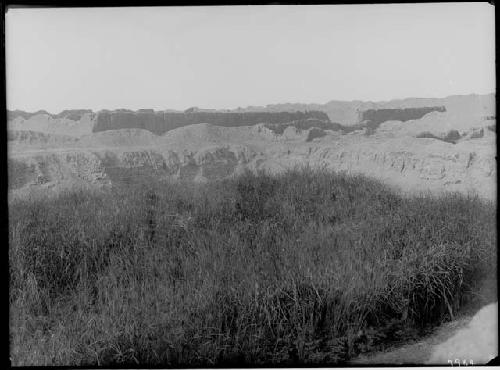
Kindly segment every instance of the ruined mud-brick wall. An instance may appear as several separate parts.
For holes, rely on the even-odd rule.
[[[248,126],[260,123],[265,123],[278,124],[293,121],[310,119],[315,119],[330,122],[326,113],[317,111],[295,112],[246,112],[242,113],[234,112],[229,113],[219,112],[165,112],[143,111],[134,112],[128,111],[114,111],[112,112],[99,112],[96,118],[96,122],[93,128],[93,132],[117,129],[136,128],[148,130],[156,134],[162,134],[168,131],[176,128],[193,124],[206,123],[228,127]]]

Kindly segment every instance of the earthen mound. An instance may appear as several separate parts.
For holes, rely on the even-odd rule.
[[[78,139],[72,136],[66,135],[49,134],[47,133],[39,132],[28,130],[8,130],[7,138],[8,138],[9,145],[23,146],[42,147],[46,147],[51,148],[63,146],[71,146],[77,143]]]
[[[147,130],[139,129],[121,129],[119,130],[111,130],[99,132],[84,136],[79,141],[80,145],[86,147],[120,147],[127,146],[125,147],[138,146],[154,146],[158,139],[156,135]]]

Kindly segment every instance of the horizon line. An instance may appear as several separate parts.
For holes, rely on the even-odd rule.
[[[172,111],[181,113],[189,109],[194,108],[202,110],[227,111],[236,111],[240,109],[259,108],[264,108],[272,106],[287,105],[326,105],[333,102],[348,103],[353,103],[358,102],[365,103],[378,104],[415,99],[437,99],[441,100],[453,97],[479,96],[496,95],[496,91],[493,92],[485,93],[452,94],[442,97],[418,97],[414,96],[402,98],[396,98],[388,100],[362,100],[358,99],[352,100],[341,100],[333,99],[329,100],[324,103],[310,102],[312,103],[296,102],[291,102],[271,103],[264,105],[248,105],[244,107],[239,106],[235,108],[216,108],[206,107],[190,106],[184,109],[164,108],[165,109],[144,108],[132,109],[123,107],[110,109],[106,108],[98,109],[95,110],[91,108],[66,108],[61,110],[57,113],[53,113],[43,108],[35,111],[30,111],[18,108],[12,109],[6,109],[8,113],[18,111],[30,114],[35,114],[40,112],[44,112],[52,116],[60,114],[66,111],[84,110],[96,113],[106,111],[128,110],[136,113],[141,110],[151,110],[155,112],[159,112]]]

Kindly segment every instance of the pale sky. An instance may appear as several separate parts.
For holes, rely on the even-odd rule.
[[[6,15],[7,108],[33,111],[44,109],[55,114],[63,109],[86,108],[95,110],[123,108],[184,109],[193,106],[204,108],[231,108],[289,102],[322,103],[332,100],[365,100],[376,101],[410,97],[444,97],[448,95],[495,92],[494,7],[487,3],[436,3],[428,4],[279,6],[252,6],[10,9]]]

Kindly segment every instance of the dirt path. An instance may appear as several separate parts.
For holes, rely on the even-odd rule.
[[[484,364],[498,355],[498,301],[484,307],[470,320],[466,326],[456,331],[452,337],[433,348],[432,354],[427,363],[430,364],[438,364],[447,363],[449,359],[455,360],[456,359],[472,361],[476,364]]]
[[[462,364],[465,359],[469,365],[471,360],[476,364],[484,364],[498,355],[498,301],[484,307],[473,317],[467,316],[442,325],[434,331],[434,333],[422,340],[395,347],[384,352],[361,356],[352,362],[352,364],[430,364],[435,365],[448,364],[448,360],[454,361],[458,358]]]
[[[357,365],[374,364],[395,365],[410,364],[449,365],[448,360],[456,361],[458,359],[462,365],[465,360],[469,364],[485,364],[498,355],[498,299],[493,300],[483,297],[474,307],[470,307],[454,320],[443,324],[437,328],[428,336],[408,343],[396,345],[383,352],[363,355],[350,362]],[[490,297],[494,294],[496,298],[496,288],[492,287],[493,281],[483,288],[482,293]]]

